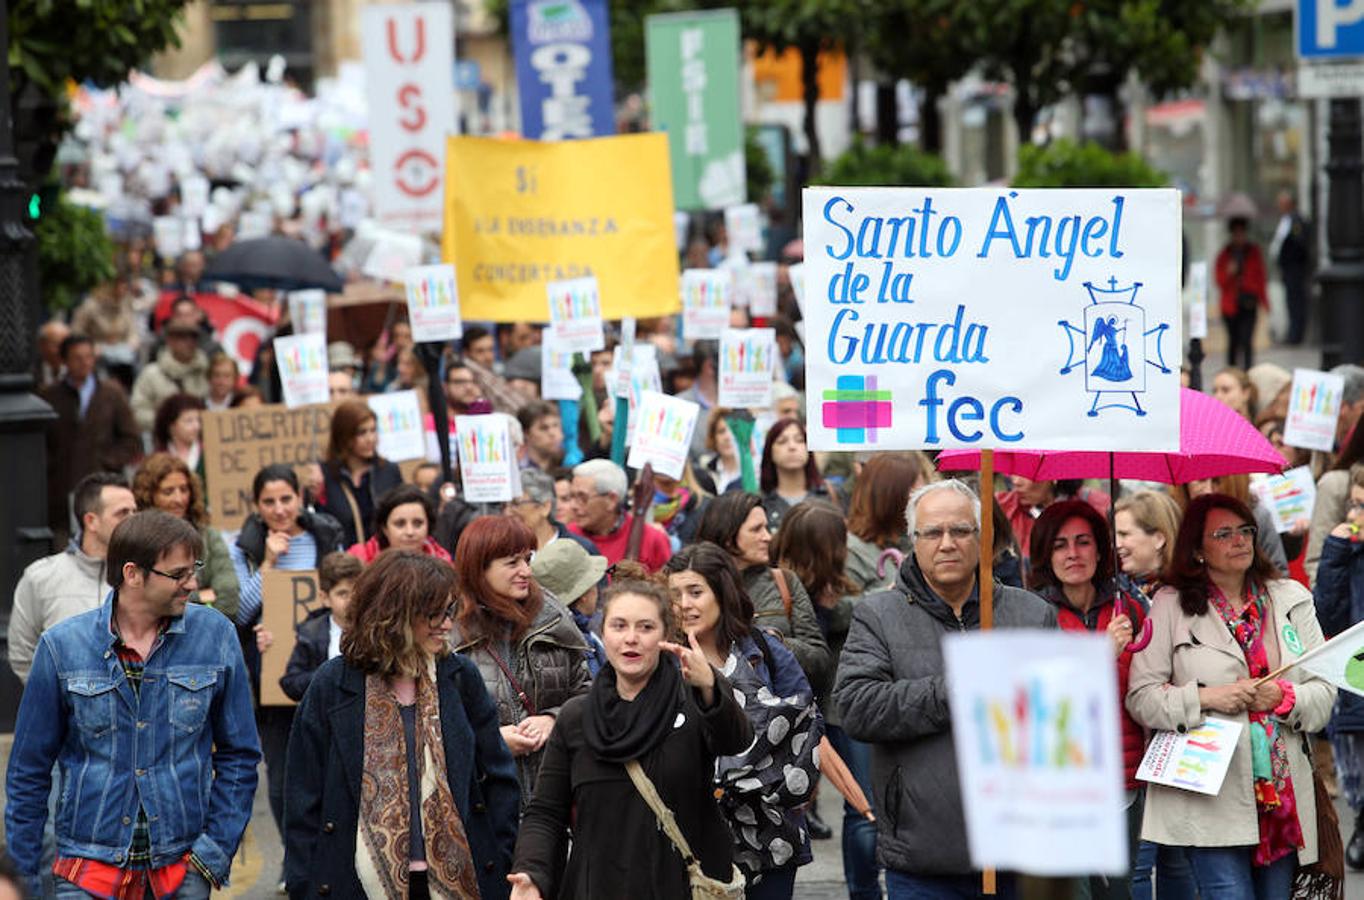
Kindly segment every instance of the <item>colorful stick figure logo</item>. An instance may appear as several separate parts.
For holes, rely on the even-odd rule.
[[[823,391],[822,421],[825,428],[836,430],[837,443],[876,443],[878,429],[890,428],[892,421],[892,391],[878,389],[876,376],[842,375],[836,379],[836,389]]]

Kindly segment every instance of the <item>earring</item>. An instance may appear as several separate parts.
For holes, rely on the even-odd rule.
[[[1195,561],[1201,565],[1205,563],[1205,557],[1201,554],[1195,554]]]

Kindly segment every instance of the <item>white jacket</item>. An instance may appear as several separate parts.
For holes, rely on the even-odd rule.
[[[26,568],[15,590],[13,607],[8,628],[9,663],[21,681],[27,681],[37,643],[42,633],[63,620],[101,606],[110,589],[105,576],[106,560],[86,555],[74,539],[65,551],[36,561]]]

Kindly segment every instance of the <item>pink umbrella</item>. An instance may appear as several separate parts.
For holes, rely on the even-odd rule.
[[[1116,499],[1116,480],[1122,478],[1177,484],[1231,474],[1281,472],[1288,463],[1252,423],[1214,397],[1182,387],[1180,394],[1180,450],[1173,453],[1023,450],[994,452],[994,468],[1001,474],[1019,475],[1035,481],[1086,478],[1109,478],[1111,495]],[[948,449],[937,456],[937,467],[944,471],[980,470],[980,451]],[[1130,648],[1135,652],[1144,649],[1151,639],[1151,622],[1148,618]],[[1110,533],[1114,531],[1110,506]]]
[[[1177,484],[1231,474],[1281,472],[1288,463],[1252,423],[1210,395],[1188,389],[1180,389],[1180,450],[1171,453],[1082,451],[996,450],[994,454],[995,471],[1036,480],[1087,478],[1132,479]],[[947,450],[937,456],[938,469],[945,471],[979,470],[980,452],[973,450]]]

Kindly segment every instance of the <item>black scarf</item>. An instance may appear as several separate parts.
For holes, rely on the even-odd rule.
[[[622,763],[642,758],[659,745],[671,731],[680,696],[681,678],[679,668],[664,654],[647,684],[632,701],[623,700],[616,689],[616,670],[609,664],[603,667],[593,681],[588,696],[586,713],[583,720],[584,739],[587,746],[599,760],[609,763]]]

